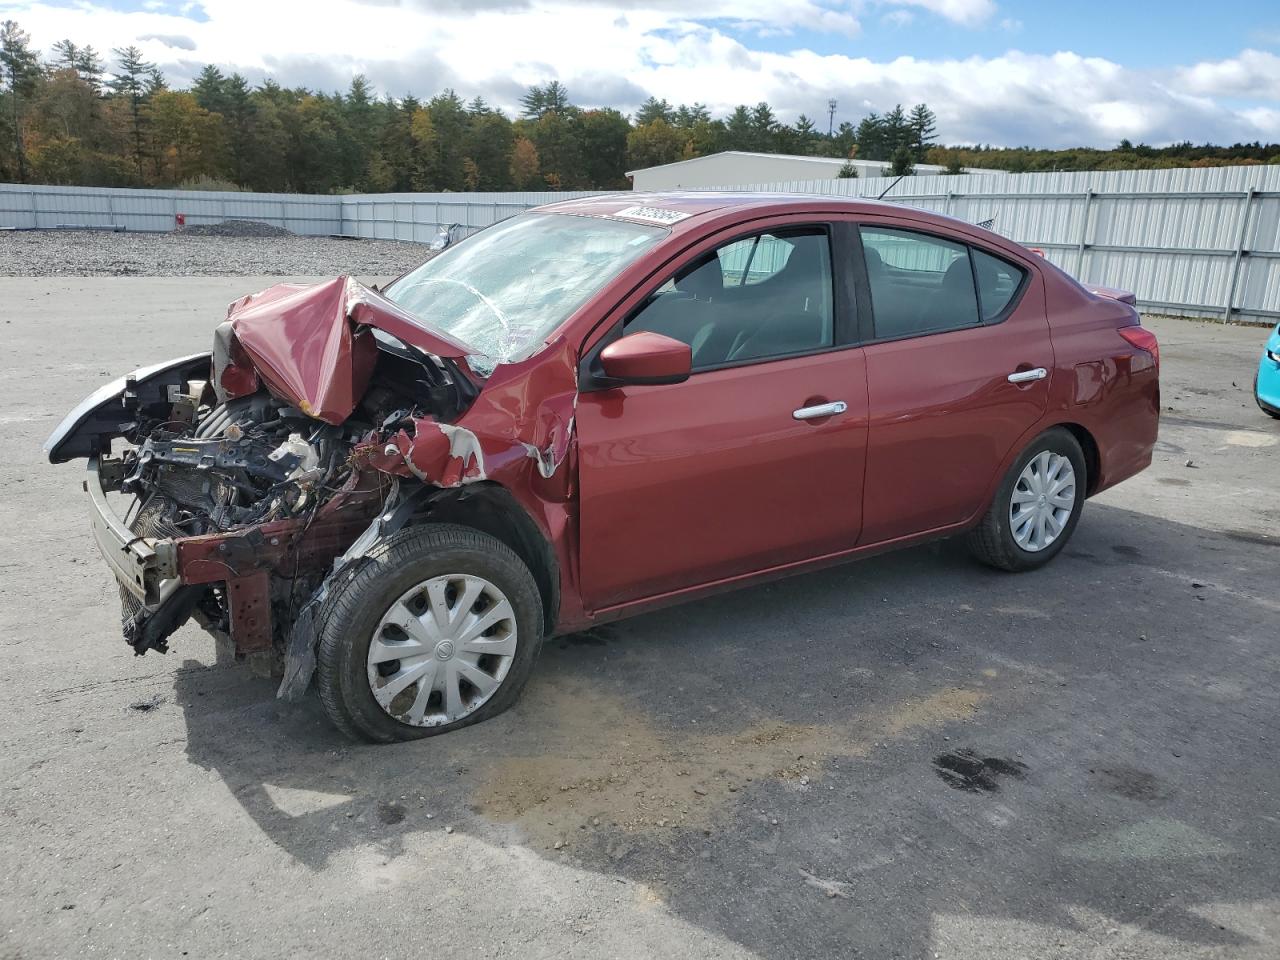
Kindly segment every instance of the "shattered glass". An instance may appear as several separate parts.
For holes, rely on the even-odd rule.
[[[523,359],[533,353],[556,327],[569,317],[607,282],[668,234],[665,228],[603,218],[553,214],[525,214],[501,222],[448,249],[390,286],[384,296],[436,328],[471,346],[477,355],[469,358],[471,368],[487,376],[498,364]]]

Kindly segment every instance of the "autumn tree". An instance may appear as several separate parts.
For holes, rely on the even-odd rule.
[[[684,134],[659,117],[644,125],[636,127],[627,137],[627,163],[633,169],[642,169],[674,162],[682,159],[685,142]]]
[[[437,143],[438,139],[430,111],[420,106],[413,114],[410,124],[410,133],[412,144],[410,163],[410,182],[412,189],[420,191],[432,191],[440,189],[437,177]]]
[[[163,182],[178,183],[203,176],[215,177],[221,173],[219,161],[224,152],[224,128],[222,115],[211,112],[200,105],[194,92],[161,90],[156,92],[147,102],[148,132],[152,142],[152,154],[156,159],[157,166],[156,177]]]
[[[580,181],[584,186],[605,189],[627,189],[629,184],[624,175],[628,163],[629,137],[632,128],[626,117],[616,109],[583,110],[575,119],[576,134],[582,144]]]
[[[511,185],[511,161],[515,138],[511,121],[500,112],[492,109],[478,97],[467,107],[468,121],[464,141],[464,153],[475,165],[476,190],[495,191],[509,189]]]
[[[531,141],[523,137],[517,137],[514,142],[510,167],[511,180],[516,189],[523,190],[537,189],[540,184],[541,172],[537,149]]]

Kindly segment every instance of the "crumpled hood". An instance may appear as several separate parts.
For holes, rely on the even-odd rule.
[[[232,302],[215,347],[216,384],[221,394],[238,396],[256,389],[256,377],[307,415],[332,424],[342,423],[352,412],[367,388],[378,348],[368,328],[380,329],[409,345],[445,360],[474,383],[474,376],[464,361],[471,349],[445,332],[430,329],[425,323],[379,293],[346,275],[316,284],[282,283]]]

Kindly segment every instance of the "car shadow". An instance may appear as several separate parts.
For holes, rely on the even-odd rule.
[[[274,701],[274,684],[238,668],[181,671],[174,696],[184,711],[190,762],[214,772],[270,841],[311,870],[325,870],[337,853],[367,844],[396,859],[414,834],[447,828],[646,887],[674,914],[765,956],[922,956],[941,943],[979,945],[1018,926],[1092,948],[1135,939],[1237,951],[1255,942],[1210,906],[1280,897],[1280,872],[1267,805],[1280,791],[1280,767],[1259,759],[1274,752],[1280,721],[1269,706],[1280,680],[1274,546],[1091,503],[1072,545],[1045,571],[1011,577],[973,565],[955,542],[936,544],[683,606],[548,642],[525,697],[504,716],[447,736],[387,748],[349,744],[330,728],[314,698],[297,708]]]

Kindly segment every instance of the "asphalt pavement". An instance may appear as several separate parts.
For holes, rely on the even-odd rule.
[[[1248,390],[1266,331],[1152,317],[1162,347],[1165,416],[1152,469],[1090,502],[1069,548],[1044,571],[1014,576],[977,567],[954,542],[931,545],[676,608],[548,643],[523,701],[504,716],[453,735],[396,747],[353,746],[331,729],[314,701],[295,708],[273,700],[274,683],[216,658],[211,639],[184,627],[167,656],[134,657],[119,637],[116,592],[90,540],[79,465],[48,466],[39,446],[61,415],[98,384],[143,363],[205,348],[227,302],[270,279],[2,279],[4,352],[0,358],[0,626],[4,683],[0,685],[0,958],[23,957],[709,957],[806,958],[1268,958],[1280,956],[1280,424],[1259,413]]]

